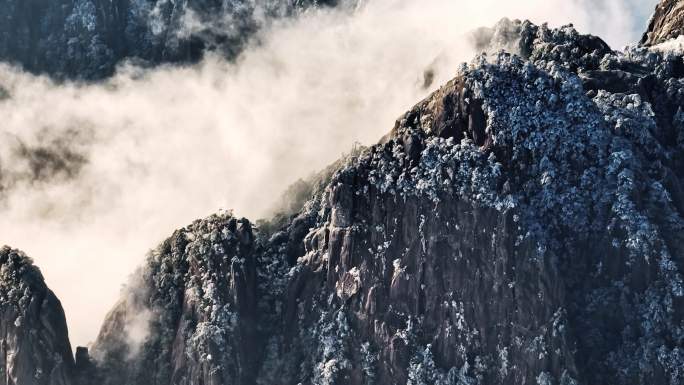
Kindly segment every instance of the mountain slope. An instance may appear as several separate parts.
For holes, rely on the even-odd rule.
[[[196,230],[188,247],[175,236],[164,244],[178,244],[166,266],[152,255],[144,282],[178,282],[149,288],[153,294],[142,297],[159,319],[176,320],[148,335],[143,346],[175,349],[168,335],[180,341],[205,330],[198,324],[183,322],[184,317],[213,317],[209,309],[234,306],[237,293],[245,292],[223,268],[177,276],[189,259],[210,265],[218,253],[254,262],[249,310],[237,310],[236,326],[246,319],[259,332],[224,339],[226,349],[250,346],[250,356],[217,354],[196,362],[162,359],[161,364],[186,374],[215,362],[214,373],[234,373],[223,383],[260,384],[662,384],[675,385],[684,382],[684,287],[682,281],[684,249],[684,83],[681,57],[635,47],[624,53],[613,52],[598,38],[579,34],[570,26],[557,29],[504,20],[489,32],[489,45],[506,41],[519,56],[505,53],[479,58],[459,70],[460,75],[401,117],[383,141],[346,159],[334,174],[312,182],[319,187],[302,209],[287,220],[261,226],[249,248],[214,245],[215,233],[232,233],[229,216],[206,230]],[[176,293],[175,302],[193,301],[187,287],[216,284],[211,271],[229,278],[217,281],[227,287],[212,306],[199,311],[197,306],[157,307],[155,298]],[[137,368],[161,350],[143,350],[141,356],[103,358],[101,366]],[[125,335],[126,325],[107,320],[104,335]],[[104,352],[111,348],[106,337],[95,344]],[[190,377],[173,377],[172,383],[186,383]],[[199,348],[191,347],[185,357],[195,357]]]
[[[98,384],[194,384],[221,385],[253,383],[261,353],[259,346],[264,345],[256,331],[256,289],[257,285],[255,243],[251,224],[246,220],[238,220],[224,213],[194,223],[190,226],[177,232],[154,251],[135,286],[129,288],[129,293],[109,315],[92,350],[94,357],[105,363],[100,369]]]
[[[152,66],[163,63],[181,63],[198,61],[206,51],[213,51],[230,58],[238,54],[254,32],[270,19],[289,15],[311,6],[335,4],[328,0],[229,0],[195,0],[181,1],[157,0],[5,0],[0,3],[0,60],[15,63],[32,72],[49,74],[58,78],[100,79],[111,75],[117,64],[128,59],[142,65]]]
[[[60,302],[46,286],[40,272],[23,253],[3,246],[0,250],[0,330],[2,340],[0,346],[0,384],[7,385],[21,384],[40,385],[68,385],[72,383],[74,372],[74,359],[69,341],[65,317]]]
[[[320,174],[292,188],[297,203],[285,204],[283,214],[256,226],[225,211],[178,230],[152,252],[104,323],[90,356],[81,348],[73,362],[62,309],[26,256],[5,247],[0,252],[5,384],[178,385],[212,384],[325,385],[335,384],[544,385],[560,384],[677,385],[684,383],[684,60],[681,53],[664,52],[640,46],[614,53],[600,38],[579,33],[571,26],[554,29],[525,22],[504,20],[478,34],[479,49],[489,52],[503,46],[509,51],[476,58],[459,69],[456,77],[403,115],[379,144],[353,152]],[[679,18],[651,24],[651,36],[676,36],[656,32],[661,24],[676,32]]]

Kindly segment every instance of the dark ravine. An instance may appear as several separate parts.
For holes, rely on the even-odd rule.
[[[484,385],[507,384],[534,385],[679,385],[684,383],[684,60],[681,53],[655,51],[640,45],[615,53],[598,37],[580,34],[570,26],[554,29],[525,22],[504,20],[478,34],[480,48],[506,46],[512,52],[480,57],[459,69],[458,76],[403,115],[379,144],[352,153],[309,181],[300,181],[290,192],[300,203],[287,205],[282,216],[255,224],[222,212],[177,231],[153,251],[124,296],[108,316],[90,354],[79,348],[75,364],[71,359],[65,328],[40,334],[45,325],[34,327],[55,353],[68,354],[50,384],[163,385],[336,385],[393,384]],[[28,260],[15,252],[16,259],[3,259],[2,273],[23,270]],[[669,36],[659,29],[667,23],[651,22],[650,36]],[[0,323],[4,329],[15,321],[13,312]],[[57,301],[50,313],[64,318]]]

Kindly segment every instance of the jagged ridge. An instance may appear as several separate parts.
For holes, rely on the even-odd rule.
[[[178,231],[153,252],[128,293],[110,314],[94,347],[94,360],[78,373],[78,382],[103,384],[501,384],[681,384],[684,380],[684,294],[682,279],[684,248],[684,64],[681,54],[656,52],[642,46],[615,53],[597,37],[581,35],[570,26],[555,29],[506,19],[482,35],[483,48],[505,42],[514,52],[478,58],[460,69],[457,77],[402,116],[381,143],[355,153],[299,189],[313,195],[302,207],[256,229],[247,221],[223,212]],[[80,363],[89,360],[81,349]],[[141,324],[148,333],[137,335]]]
[[[259,351],[259,370],[251,376],[260,384],[499,384],[593,384],[679,384],[684,379],[682,257],[684,250],[682,176],[683,145],[681,57],[636,48],[617,54],[597,38],[578,34],[571,26],[555,30],[529,23],[504,21],[491,31],[491,41],[519,35],[518,56],[507,54],[479,58],[461,69],[458,77],[404,115],[383,142],[351,157],[281,231],[255,232],[256,292],[258,339],[239,339]],[[223,381],[248,384],[244,372]],[[229,359],[222,364],[229,368],[240,362]],[[219,384],[217,376],[204,379]],[[161,341],[155,335],[147,344]]]

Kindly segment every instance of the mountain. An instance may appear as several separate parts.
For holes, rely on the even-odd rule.
[[[141,273],[139,282],[107,317],[93,350],[93,356],[102,362],[100,384],[197,384],[220,385],[253,383],[259,368],[261,348],[265,344],[257,328],[257,246],[250,221],[238,220],[226,214],[220,214],[194,223],[186,228],[178,231],[155,250]],[[137,332],[148,337],[141,339],[131,338],[131,325],[138,325]]]
[[[522,385],[639,384],[676,385],[684,383],[684,61],[683,53],[637,46],[616,53],[598,37],[581,34],[569,25],[557,29],[504,19],[493,28],[478,30],[476,45],[486,53],[506,46],[507,52],[479,56],[459,69],[456,77],[401,116],[387,135],[371,147],[358,149],[307,181],[299,181],[287,194],[295,198],[274,219],[253,223],[224,211],[179,230],[153,250],[107,318],[90,352],[78,348],[73,380],[77,384],[136,385],[297,385],[423,385]],[[662,36],[660,24],[677,31],[677,19],[651,23],[648,36]],[[64,342],[66,329],[50,335]]]
[[[72,383],[75,367],[74,359],[69,341],[65,316],[61,304],[52,291],[48,289],[38,268],[33,265],[32,261],[21,252],[4,246],[0,251],[0,384],[7,385],[29,384],[42,385],[68,385]]]
[[[335,0],[188,0],[181,1],[153,0],[4,0],[0,2],[0,60],[17,64],[34,73],[45,73],[57,78],[92,80],[111,76],[118,64],[127,60],[143,66],[153,66],[164,63],[186,63],[198,61],[205,52],[212,51],[230,58],[235,57],[258,29],[272,19],[289,15],[313,6],[335,4]]]
[[[684,146],[682,57],[635,47],[624,53],[614,52],[597,37],[582,35],[569,26],[558,29],[506,20],[480,34],[482,47],[508,45],[517,55],[506,53],[478,57],[447,84],[402,116],[382,142],[347,158],[332,172],[312,181],[312,198],[290,217],[254,228],[245,219],[211,217],[176,233],[152,254],[143,275],[144,288],[131,291],[154,316],[138,354],[122,360],[106,336],[126,336],[128,322],[118,315],[133,314],[124,302],[114,309],[95,345],[104,368],[114,367],[114,384],[539,384],[681,384],[684,379],[684,289],[681,277],[684,251]],[[165,376],[149,379],[149,372]]]

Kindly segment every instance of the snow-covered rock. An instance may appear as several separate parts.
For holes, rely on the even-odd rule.
[[[21,252],[5,246],[0,249],[0,385],[72,385],[75,370],[71,347],[69,341],[65,317],[61,304],[52,291],[48,289],[40,272],[28,257]]]
[[[151,253],[147,263],[131,282],[122,301],[109,314],[92,349],[92,355],[99,364],[97,376],[97,384],[136,384],[221,385],[253,383],[258,370],[262,350],[265,343],[264,336],[258,334],[257,307],[256,245],[250,221],[234,218],[228,213],[220,213],[178,231]]]
[[[458,76],[399,118],[391,132],[376,145],[355,152],[310,182],[300,182],[296,190],[311,193],[310,201],[287,206],[287,214],[259,225],[252,250],[257,280],[255,323],[259,338],[223,340],[226,347],[248,344],[259,356],[250,363],[251,377],[233,376],[229,383],[284,384],[564,384],[675,385],[684,382],[684,153],[684,87],[681,56],[638,46],[616,53],[598,38],[580,34],[570,25],[556,29],[506,19],[481,37],[515,52],[482,55],[460,69]],[[212,352],[193,365],[217,364],[216,373],[240,373],[229,369],[243,365],[239,355],[225,356]],[[215,248],[178,248],[178,254],[198,258],[212,258]],[[215,282],[204,273],[191,274],[179,281],[203,287]],[[171,349],[159,333],[149,335],[148,345]],[[193,336],[205,326],[194,323],[183,335]],[[218,304],[232,304],[233,286]],[[209,237],[211,232],[193,231],[193,240]],[[158,293],[175,292],[159,286]],[[164,361],[173,369],[178,361]],[[182,298],[195,296],[186,290]]]

